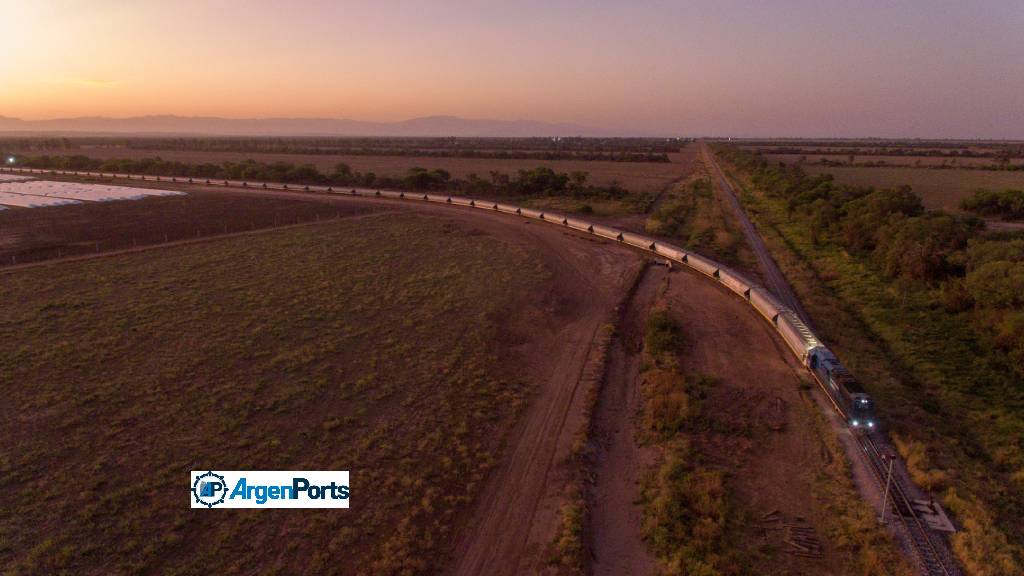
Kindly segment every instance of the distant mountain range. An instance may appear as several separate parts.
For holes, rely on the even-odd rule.
[[[236,119],[213,117],[186,117],[170,115],[158,115],[122,118],[98,117],[83,117],[30,121],[0,116],[0,132],[82,135],[136,134],[161,135],[275,136],[381,136],[404,137],[425,136],[488,137],[620,136],[624,134],[609,130],[572,124],[539,122],[526,120],[469,119],[450,116],[432,116],[396,122],[370,122],[345,119],[319,118],[266,118]]]

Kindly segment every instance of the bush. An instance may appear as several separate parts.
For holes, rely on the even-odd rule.
[[[663,203],[645,222],[645,230],[650,233],[661,235],[676,235],[686,224],[693,209],[693,204],[685,200],[674,200]]]
[[[945,493],[944,502],[949,508],[962,522],[962,529],[952,537],[954,551],[963,564],[966,574],[973,576],[1024,576],[1024,570],[1014,557],[1024,555],[1019,545],[1010,542],[1004,533],[994,526],[994,522],[981,503],[969,497],[962,497],[952,488]]]
[[[998,261],[1024,262],[1024,238],[992,239],[986,237],[969,240],[968,247],[956,256],[957,262],[968,272],[986,263]]]
[[[879,190],[846,203],[843,207],[843,214],[841,229],[841,238],[847,247],[863,250],[873,249],[877,241],[877,234],[881,226],[896,219],[918,216],[924,213],[924,208],[920,197],[913,193],[908,185],[895,189]]]
[[[666,560],[666,575],[716,575],[721,573],[719,567],[724,559],[720,552],[727,522],[724,476],[722,472],[702,469],[695,470],[688,466],[681,455],[669,454],[645,492],[645,496],[649,499],[644,511],[644,532],[649,543],[658,556]]]
[[[973,297],[967,289],[963,280],[959,278],[953,278],[944,283],[941,288],[939,295],[939,300],[944,309],[948,312],[953,313],[961,312],[970,309],[974,306],[975,302]]]
[[[932,467],[927,452],[925,445],[920,442],[903,438],[893,433],[892,438],[898,452],[903,457],[907,470],[916,484],[926,491],[931,491],[944,488],[948,478],[946,472]]]
[[[1024,219],[1024,190],[1015,190],[993,191],[979,190],[969,197],[961,200],[961,208],[966,211],[972,212],[978,215],[1000,217],[1005,220],[1011,220]]]
[[[965,279],[965,286],[979,307],[1002,308],[1020,307],[1024,304],[1024,262],[996,261],[984,263],[968,273]]]
[[[951,256],[966,246],[968,240],[983,224],[975,219],[954,216],[940,212],[934,212],[925,215],[903,219],[891,223],[878,232],[877,245],[874,252],[876,258],[889,276],[929,281],[937,280],[955,270]]]
[[[1005,315],[996,328],[995,342],[1000,348],[1007,352],[1019,374],[1024,374],[1024,311],[1014,311]]]
[[[672,319],[668,311],[664,309],[659,309],[651,312],[647,321],[645,343],[648,352],[655,360],[667,355],[676,355],[684,343],[682,328]]]
[[[643,386],[645,407],[644,412],[644,429],[664,439],[671,438],[682,429],[687,420],[693,416],[693,412],[684,377],[673,371],[655,369],[645,374]]]

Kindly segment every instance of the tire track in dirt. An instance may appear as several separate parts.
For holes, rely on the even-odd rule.
[[[596,576],[643,575],[653,574],[657,563],[643,540],[641,508],[637,503],[640,495],[639,483],[644,459],[636,433],[642,400],[639,379],[643,361],[643,343],[647,317],[657,297],[658,291],[667,273],[667,267],[647,266],[624,310],[618,332],[611,345],[605,377],[595,412],[594,433],[598,446],[593,470],[595,481],[589,492],[591,572]]]
[[[525,226],[556,276],[555,285],[559,287],[557,316],[530,322],[531,334],[529,349],[522,351],[523,357],[534,359],[532,366],[523,367],[539,389],[508,441],[509,451],[489,478],[456,543],[452,563],[446,573],[461,575],[517,575],[543,572],[546,562],[544,550],[554,538],[567,470],[562,464],[571,452],[574,434],[583,420],[584,400],[580,384],[604,323],[626,289],[640,258],[634,251],[542,226]]]

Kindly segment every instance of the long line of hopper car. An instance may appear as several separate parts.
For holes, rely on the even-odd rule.
[[[695,270],[716,281],[749,303],[773,326],[802,365],[806,367],[828,395],[835,407],[851,427],[871,430],[877,426],[872,399],[837,358],[792,310],[785,307],[765,288],[724,265],[690,251],[656,239],[556,213],[459,196],[352,188],[336,190],[327,186],[309,186],[272,183],[186,178],[13,168],[13,171],[48,174],[97,176],[115,178],[197,183],[234,187],[288,190],[301,190],[396,199],[414,200],[453,205],[517,215],[547,222],[616,241],[657,255]]]

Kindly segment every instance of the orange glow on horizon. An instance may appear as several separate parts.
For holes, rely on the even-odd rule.
[[[524,4],[458,1],[434,2],[307,1],[284,4],[261,0],[208,3],[197,0],[118,2],[111,0],[0,1],[0,115],[32,120],[79,116],[131,116],[161,114],[232,117],[326,117],[389,121],[432,115],[570,122],[617,129],[668,130],[690,134],[814,135],[1024,136],[1024,59],[1018,58],[1024,9],[1018,1],[997,0],[936,14],[913,7],[814,7],[796,0],[740,8],[706,0],[645,6],[604,1],[587,4],[526,0]]]

